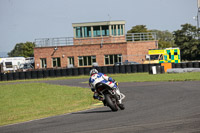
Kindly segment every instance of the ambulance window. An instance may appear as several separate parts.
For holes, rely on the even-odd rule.
[[[159,59],[159,55],[150,55],[150,60],[158,60]]]
[[[178,55],[177,52],[174,52],[174,55]]]
[[[163,60],[163,55],[160,55],[160,60]]]
[[[169,59],[171,59],[171,53],[169,53]]]

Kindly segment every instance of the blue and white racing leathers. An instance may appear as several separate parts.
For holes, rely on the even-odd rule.
[[[91,86],[94,90],[95,89],[95,85],[98,83],[102,83],[107,85],[111,87],[112,88],[117,88],[117,86],[114,82],[114,80],[110,77],[109,77],[106,75],[102,73],[96,73],[98,74],[94,74],[90,77],[89,82],[90,88]]]
[[[89,82],[89,84],[91,88],[91,89],[94,93],[94,96],[92,96],[96,99],[99,99],[100,101],[98,93],[96,93],[96,89],[95,87],[97,83],[102,83],[107,85],[114,89],[116,89],[116,93],[120,96],[122,96],[119,94],[121,94],[117,86],[114,82],[114,80],[110,77],[109,77],[106,75],[102,73],[96,73],[98,74],[94,74],[90,77]],[[121,98],[119,102],[121,103]]]

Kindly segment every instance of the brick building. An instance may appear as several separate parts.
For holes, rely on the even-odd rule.
[[[97,64],[100,66],[106,66],[113,65],[116,63],[123,62],[127,60],[142,63],[145,58],[145,55],[148,54],[148,49],[153,49],[157,48],[157,42],[155,33],[149,33],[129,34],[125,34],[125,21],[105,21],[101,22],[81,23],[73,23],[72,25],[73,27],[74,37],[52,38],[45,38],[35,39],[36,47],[34,50],[35,64],[35,68],[45,68],[64,67],[68,67],[72,66],[77,67],[84,67],[91,66]]]

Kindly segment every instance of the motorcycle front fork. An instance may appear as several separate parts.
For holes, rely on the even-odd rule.
[[[120,92],[118,88],[115,88],[109,92],[116,98],[118,103],[121,104],[122,102],[120,95]]]

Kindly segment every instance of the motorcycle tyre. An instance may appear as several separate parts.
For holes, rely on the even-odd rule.
[[[108,108],[109,106],[111,110],[114,111],[118,111],[118,107],[117,107],[116,103],[114,104],[110,96],[110,94],[105,94],[105,98]]]

